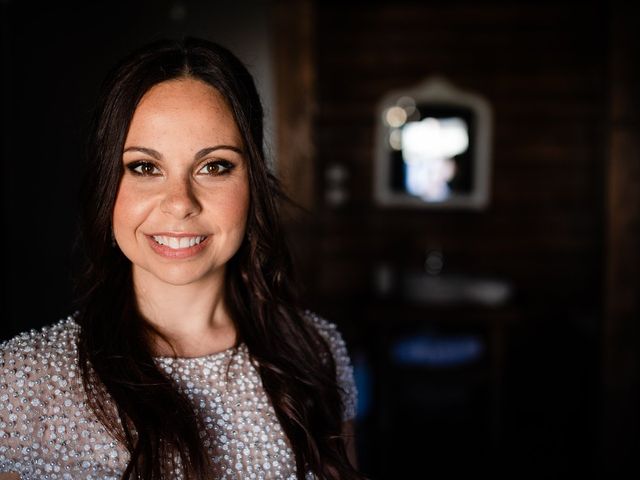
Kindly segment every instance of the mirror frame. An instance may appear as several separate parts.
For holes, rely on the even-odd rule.
[[[376,107],[375,167],[374,176],[374,199],[380,207],[407,207],[433,209],[443,209],[448,208],[478,210],[485,209],[489,204],[491,165],[491,147],[493,123],[492,109],[488,101],[480,95],[458,89],[445,79],[436,75],[413,87],[390,92],[383,97]],[[382,119],[387,109],[396,105],[397,101],[403,97],[409,97],[415,100],[416,104],[421,106],[431,104],[469,108],[475,115],[476,125],[472,140],[473,183],[471,193],[452,193],[446,200],[427,202],[417,196],[393,191],[389,184],[391,148],[388,141],[390,129]]]

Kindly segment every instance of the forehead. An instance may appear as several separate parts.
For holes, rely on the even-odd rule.
[[[228,109],[226,102],[218,90],[203,81],[196,78],[187,77],[169,80],[159,83],[153,86],[144,94],[137,107],[137,110],[162,107],[167,108],[178,108],[183,104],[187,103],[192,105],[202,103],[209,104],[218,108]]]
[[[192,135],[213,135],[233,136],[238,142],[240,135],[233,115],[225,99],[218,90],[200,80],[192,78],[181,78],[163,82],[155,85],[145,93],[137,106],[131,121],[128,137],[132,136],[149,135],[156,137],[172,133],[183,133],[188,132]]]

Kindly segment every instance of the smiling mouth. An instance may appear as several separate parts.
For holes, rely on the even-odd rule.
[[[177,250],[189,248],[199,244],[207,238],[207,236],[179,237],[181,238],[167,236],[154,235],[156,236],[151,236],[156,243],[174,250]]]

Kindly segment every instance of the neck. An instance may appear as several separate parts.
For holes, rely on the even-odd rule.
[[[235,326],[228,312],[224,298],[224,269],[199,281],[186,285],[172,285],[161,280],[143,269],[133,266],[133,283],[139,310],[145,318],[166,340],[156,337],[154,347],[158,355],[174,355],[189,357],[206,355],[227,349],[236,344]]]

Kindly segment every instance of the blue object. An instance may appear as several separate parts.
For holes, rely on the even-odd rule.
[[[358,420],[365,418],[369,413],[371,407],[372,397],[372,386],[371,369],[368,361],[362,352],[357,352],[353,358],[354,374],[355,382],[358,393],[357,401],[356,418]]]
[[[476,335],[452,335],[420,334],[400,339],[393,344],[391,350],[391,356],[393,363],[400,365],[438,367],[454,367],[472,363],[480,359],[485,351],[486,347],[482,338]]]

